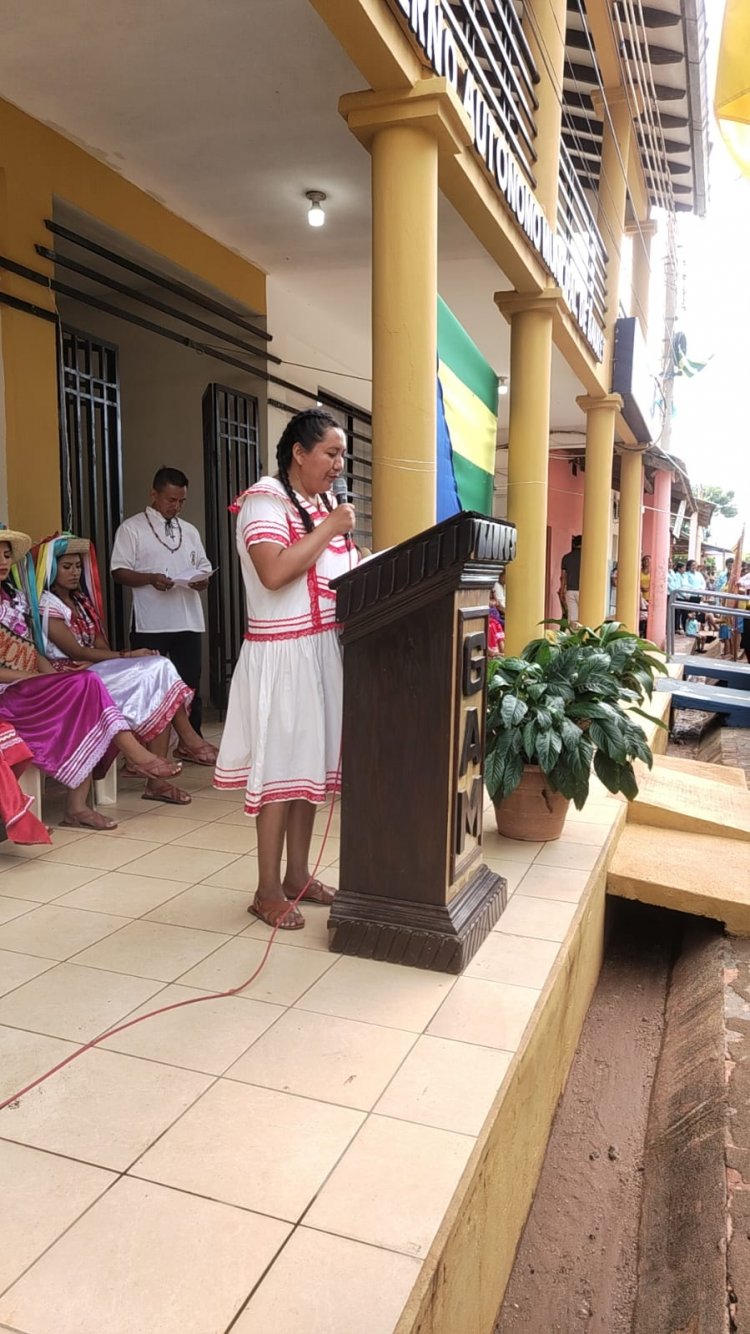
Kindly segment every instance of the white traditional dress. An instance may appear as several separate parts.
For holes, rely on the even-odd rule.
[[[259,579],[248,553],[251,546],[268,541],[288,548],[306,535],[302,520],[278,479],[265,477],[240,497],[236,539],[244,583],[247,611],[247,632],[231,683],[227,713],[213,784],[218,789],[245,788],[245,813],[255,815],[267,803],[298,799],[318,804],[340,789],[340,757],[343,685],[341,648],[335,617],[335,595],[328,583],[357,563],[357,555],[342,535],[334,538],[308,572],[278,590],[268,590]],[[297,497],[316,527],[328,516],[328,510]]]
[[[144,743],[151,741],[169,724],[181,705],[189,706],[194,693],[183,680],[170,660],[160,655],[130,658],[118,658],[85,665],[100,678],[132,732]],[[52,641],[47,632],[48,619],[61,619],[83,647],[93,647],[99,627],[99,620],[92,604],[84,596],[76,595],[74,611],[51,591],[44,591],[40,600],[46,655],[57,671],[80,669],[81,663],[69,659]]]

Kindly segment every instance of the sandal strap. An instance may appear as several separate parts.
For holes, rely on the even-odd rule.
[[[164,779],[151,777],[148,784],[156,784],[159,786],[152,790],[152,795],[169,798],[174,804],[185,805],[190,804],[191,799],[189,793]]]
[[[306,900],[326,906],[331,906],[335,897],[335,891],[316,878],[310,881],[302,897],[302,901]]]
[[[297,907],[291,908],[287,900],[262,899],[257,892],[248,911],[255,915],[267,925],[281,929],[299,929],[299,925],[304,925],[304,919],[299,923],[294,922],[295,916],[302,918]]]

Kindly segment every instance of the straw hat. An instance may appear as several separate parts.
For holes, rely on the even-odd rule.
[[[30,536],[26,534],[0,525],[0,543],[5,543],[10,544],[13,563],[15,564],[21,561],[31,549],[32,543]]]
[[[88,554],[91,544],[89,539],[63,534],[58,534],[56,538],[51,540],[58,542],[67,539],[64,555],[84,555]]]

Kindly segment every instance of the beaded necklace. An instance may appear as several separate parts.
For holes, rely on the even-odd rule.
[[[179,536],[176,546],[170,546],[168,542],[165,542],[154,527],[151,521],[147,510],[143,510],[148,524],[153,534],[159,543],[169,551],[174,553],[180,549],[183,539],[183,531],[180,522],[178,518],[168,521],[170,525],[176,522]]]

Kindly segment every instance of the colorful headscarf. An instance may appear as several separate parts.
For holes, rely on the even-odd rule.
[[[82,590],[92,605],[100,626],[104,618],[103,601],[95,550],[89,539],[78,537],[68,531],[51,535],[35,545],[32,553],[36,571],[34,592],[37,608],[43,593],[51,590],[57,576],[58,561],[64,555],[80,554],[83,571]],[[47,642],[48,610],[40,614],[38,610],[40,638],[44,646]]]
[[[43,646],[44,640],[41,623],[36,586],[34,565],[30,551],[31,539],[26,535],[10,529],[0,521],[0,542],[5,540],[9,542],[14,560],[10,573],[10,578],[15,586],[24,594],[28,607],[34,643],[40,652],[44,651]]]
[[[64,554],[80,555],[82,561],[84,590],[92,604],[101,622],[103,618],[103,601],[98,569],[94,548],[89,539],[78,537],[71,533],[63,532],[47,537],[34,547],[33,553],[36,570],[36,588],[39,599],[45,590],[51,590],[57,576],[58,561]]]

